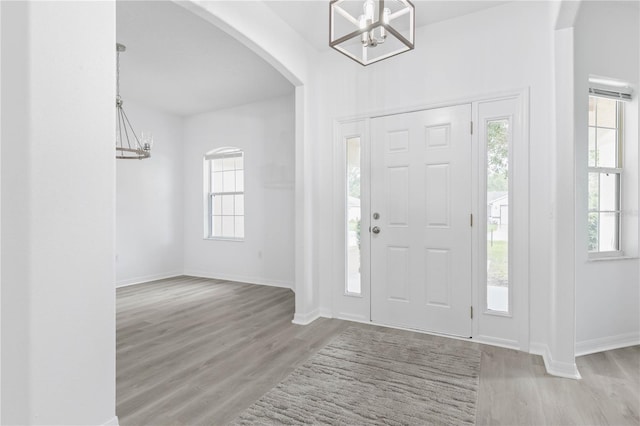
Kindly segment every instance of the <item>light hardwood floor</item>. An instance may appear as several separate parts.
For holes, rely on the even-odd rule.
[[[339,320],[319,319],[307,326],[293,326],[294,293],[285,289],[189,277],[180,277],[117,289],[117,413],[121,425],[180,425],[223,424],[228,423],[348,326],[373,327]],[[640,424],[640,346],[579,357],[577,363],[583,379],[578,381],[547,376],[541,357],[520,352],[419,333],[376,327],[382,331],[416,338],[440,340],[452,345],[476,345],[482,352],[476,423],[491,425],[533,425]]]

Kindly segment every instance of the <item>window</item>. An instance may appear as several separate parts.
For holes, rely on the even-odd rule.
[[[509,312],[509,199],[509,183],[510,119],[504,118],[488,120],[485,124],[487,155],[486,159],[487,171],[486,199],[487,203],[487,240],[487,310],[498,312]]]
[[[346,139],[346,154],[347,164],[346,175],[347,215],[347,269],[346,294],[361,295],[361,144],[360,137],[351,137]]]
[[[612,256],[621,254],[621,227],[623,164],[622,160],[624,103],[619,100],[596,96],[589,96],[588,141],[588,250],[591,257]]]
[[[206,206],[205,211],[206,218],[205,233],[206,238],[241,240],[244,239],[244,155],[243,151],[237,148],[224,148],[205,154],[204,161]]]

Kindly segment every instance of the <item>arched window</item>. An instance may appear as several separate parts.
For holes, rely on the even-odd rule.
[[[209,151],[204,157],[205,191],[206,200],[205,207],[205,238],[240,240],[244,239],[244,153],[240,148],[228,147]]]

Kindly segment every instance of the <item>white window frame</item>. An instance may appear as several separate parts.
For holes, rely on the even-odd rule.
[[[241,237],[235,236],[238,234],[235,229],[235,218],[240,217],[246,218],[245,209],[240,215],[236,214],[234,205],[234,215],[228,215],[234,217],[234,235],[233,237],[218,235],[214,235],[213,223],[214,209],[214,199],[218,196],[228,196],[245,195],[245,189],[244,184],[242,191],[215,191],[213,187],[212,176],[214,172],[214,161],[232,158],[246,158],[242,149],[234,147],[226,147],[211,151],[205,154],[204,159],[203,171],[204,177],[204,239],[213,240],[236,241],[244,241],[245,237],[246,224],[243,220],[243,228]],[[244,182],[244,172],[246,168],[244,164],[242,169],[235,169],[236,173],[241,170]]]
[[[614,213],[618,215],[617,227],[616,231],[617,235],[617,250],[606,251],[594,250],[588,250],[588,259],[601,259],[621,257],[625,255],[623,248],[625,243],[623,239],[624,234],[623,229],[623,210],[625,199],[623,188],[624,182],[624,163],[623,159],[625,135],[624,128],[624,104],[623,99],[628,99],[615,94],[616,92],[591,87],[589,91],[589,99],[594,98],[605,98],[615,100],[617,105],[616,110],[616,140],[617,150],[616,167],[605,167],[591,166],[587,165],[587,180],[592,173],[599,174],[614,174],[618,176],[617,199],[617,205],[615,210],[605,210],[587,208],[587,226],[589,225],[589,215],[595,213]],[[597,107],[595,108],[596,119],[595,126],[588,125],[589,128],[594,127],[597,133]],[[598,246],[599,244],[599,230],[598,232]],[[589,232],[587,227],[587,238]]]

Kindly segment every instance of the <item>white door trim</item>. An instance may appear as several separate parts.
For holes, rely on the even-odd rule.
[[[360,322],[370,322],[370,307],[369,246],[370,242],[368,237],[369,219],[369,180],[368,176],[370,167],[368,119],[358,119],[339,123],[334,126],[334,134],[333,157],[335,174],[333,181],[334,229],[332,242],[334,266],[332,270],[334,286],[331,290],[332,306],[332,317],[341,319]],[[362,286],[360,295],[347,294],[345,290],[347,282],[347,246],[346,242],[347,212],[346,146],[346,140],[351,137],[359,137],[361,144],[361,212],[361,235],[368,238],[361,238],[361,280]]]
[[[474,106],[482,102],[514,98],[518,99],[521,120],[520,133],[526,148],[526,175],[527,182],[525,199],[527,204],[526,215],[519,227],[522,233],[528,237],[530,228],[528,211],[529,197],[529,165],[528,150],[530,137],[529,122],[529,86],[501,91],[481,92],[458,98],[443,98],[424,103],[395,108],[371,109],[354,115],[338,117],[333,120],[334,138],[334,152],[333,159],[335,167],[340,170],[343,166],[344,158],[337,155],[338,137],[341,125],[358,121],[364,121],[366,132],[365,143],[369,142],[368,123],[371,118],[463,104],[472,104],[472,117],[476,117]],[[510,341],[503,341],[497,337],[479,336],[477,311],[479,296],[477,273],[479,266],[478,249],[472,251],[472,269],[473,273],[472,290],[472,297],[474,309],[474,316],[472,324],[472,340],[496,346],[502,346],[529,352],[529,332],[530,328],[529,309],[530,304],[529,291],[529,256],[528,241],[525,242],[521,256],[524,260],[521,276],[524,280],[520,294],[524,298],[526,313],[519,323],[519,341],[516,346]],[[345,277],[343,273],[345,265],[344,246],[342,221],[344,205],[341,201],[344,193],[340,176],[335,175],[333,185],[333,216],[332,231],[333,265],[334,277],[331,312],[333,317],[342,319],[379,325],[370,321],[370,306],[366,316],[360,315],[352,315],[347,312],[340,312],[336,305],[336,288],[345,288]],[[477,126],[474,122],[472,172],[472,176],[478,176]],[[475,218],[479,218],[478,189],[472,190],[472,212]],[[472,227],[472,244],[476,249],[481,240],[478,231],[478,227]],[[363,175],[365,165],[363,162]]]
[[[478,342],[529,352],[530,308],[530,293],[529,289],[530,273],[529,239],[530,221],[529,214],[530,184],[529,147],[529,91],[526,89],[512,95],[485,99],[473,103],[473,115],[474,124],[473,145],[476,159],[473,172],[478,184],[474,192],[475,217],[479,226],[474,227],[476,245],[473,253],[474,305],[478,311],[474,313],[473,338]],[[479,120],[479,109],[482,104],[498,103],[502,101],[514,101],[516,110],[505,113],[513,118],[512,151],[510,155],[510,170],[509,194],[511,215],[514,219],[509,225],[510,239],[509,278],[511,285],[509,298],[514,310],[508,314],[487,312],[486,307],[486,283],[480,279],[486,275],[486,266],[485,259],[480,257],[485,251],[486,237],[481,231],[485,229],[486,219],[485,191],[486,173],[484,162],[486,154],[480,139],[482,126]],[[509,334],[504,327],[509,321],[513,322]]]

